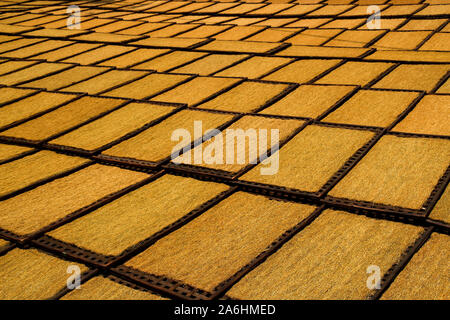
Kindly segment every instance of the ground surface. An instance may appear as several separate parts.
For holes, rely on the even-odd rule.
[[[449,299],[450,169],[450,4],[448,0],[332,0],[162,1],[44,1],[0,0],[0,299],[217,299]],[[271,129],[277,130],[281,148],[263,163],[250,163],[245,153],[242,164],[231,154],[231,164],[197,158],[214,147],[213,157],[226,149],[217,136],[202,143],[197,139],[211,129],[254,129],[259,140],[258,154],[263,154],[277,141]],[[70,291],[65,285],[78,270],[82,275],[81,290]],[[375,5],[381,10],[380,20],[366,21],[374,9],[368,6]],[[79,20],[75,8],[68,5],[78,5],[80,28],[67,27]],[[169,157],[177,144],[185,153]],[[174,132],[190,133],[182,142]],[[198,134],[194,121],[201,121],[203,131]],[[260,129],[270,130],[267,138]]]

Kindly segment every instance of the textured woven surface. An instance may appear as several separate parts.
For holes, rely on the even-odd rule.
[[[330,195],[398,206],[410,208],[419,208],[423,204],[433,188],[448,166],[448,160],[450,156],[450,142],[446,140],[430,140],[422,137],[416,139],[387,136],[382,138],[359,164],[331,191]],[[370,180],[371,188],[361,188],[362,185],[366,185]],[[370,170],[375,163],[379,171]],[[385,182],[389,182],[388,187]]]
[[[76,210],[84,207],[101,198],[132,184],[139,182],[148,176],[147,174],[129,171],[113,167],[109,167],[98,165],[94,165],[65,177],[58,179],[15,197],[2,202],[0,211],[2,219],[0,227],[21,234],[30,233],[38,230],[56,220],[62,218]],[[51,199],[45,196],[51,194]],[[39,215],[35,214],[37,212],[41,213]]]
[[[282,203],[259,196],[253,196],[243,193],[238,193],[223,201],[189,224],[173,233],[125,264],[156,275],[167,275],[173,278],[183,280],[190,284],[207,290],[211,290],[222,281],[231,276],[285,231],[295,225],[313,211],[314,207],[291,203]],[[182,251],[172,251],[174,247],[178,248],[183,247]],[[205,248],[204,243],[209,243]]]
[[[431,218],[444,221],[448,223],[449,221],[450,223],[450,188],[447,186],[446,190],[440,199],[437,203],[430,215]]]
[[[15,156],[17,156],[33,149],[25,147],[11,145],[1,144],[0,147],[0,160],[3,161],[7,160]]]
[[[40,140],[45,139],[74,127],[103,113],[111,110],[125,101],[121,100],[118,100],[90,97],[84,97],[82,98],[37,118],[24,123],[18,126],[5,131],[3,134],[7,136],[11,136],[19,138],[23,138],[31,140]]]
[[[15,249],[0,258],[0,273],[1,285],[0,296],[2,300],[25,299],[46,299],[50,298],[66,286],[67,274],[67,268],[71,265],[75,265],[79,267],[81,272],[88,270],[85,266],[71,262],[65,261],[33,249],[25,250],[19,249]],[[23,290],[26,286],[27,290]]]
[[[23,120],[39,113],[55,107],[70,100],[74,98],[73,96],[56,93],[40,92],[40,93],[6,105],[1,108],[0,111],[1,117],[0,124],[2,127],[13,123],[17,121]]]
[[[308,191],[314,192],[319,190],[331,177],[350,157],[355,152],[373,137],[373,132],[356,130],[315,126],[309,126],[297,135],[284,146],[279,152],[279,156],[281,160],[279,170],[276,174],[264,176],[260,174],[260,168],[256,167],[251,171],[241,177],[242,180],[246,180],[265,183]],[[284,166],[283,162],[290,163]]]
[[[149,237],[182,217],[199,206],[227,189],[226,185],[205,182],[173,176],[165,175],[165,176],[135,191],[130,193],[90,214],[49,233],[53,237],[88,249],[92,251],[109,255],[116,255],[137,242]],[[170,193],[166,191],[174,186],[178,189]],[[157,203],[159,199],[164,199],[164,202]]]
[[[6,246],[10,243],[2,239],[0,239],[0,249],[2,249],[6,247]]]
[[[189,131],[193,140],[194,137],[194,121],[202,121],[203,125],[208,128],[214,128],[230,120],[233,116],[225,114],[221,114],[198,111],[183,110],[165,121],[146,130],[134,137],[121,143],[114,147],[105,151],[104,154],[109,155],[123,157],[129,157],[141,160],[158,161],[170,156],[172,150],[175,145],[171,145],[165,142],[170,141],[173,130],[180,128],[184,128]],[[189,144],[187,143],[179,148]]]
[[[450,296],[450,291],[448,287],[448,275],[449,245],[449,235],[432,235],[430,240],[422,247],[412,260],[400,274],[397,279],[387,291],[382,299],[401,299],[414,300],[419,299],[442,300],[448,300]]]
[[[61,137],[51,141],[52,143],[84,149],[91,150],[98,148],[108,143],[115,141],[124,135],[140,128],[146,124],[159,118],[173,111],[171,107],[154,104],[138,103],[131,103],[113,113],[94,121]],[[127,118],[127,122],[122,120]]]
[[[2,196],[28,186],[32,184],[76,167],[88,162],[88,160],[83,158],[71,157],[48,151],[43,151],[27,156],[21,159],[2,165],[0,169],[2,179],[0,185],[0,195]]]

